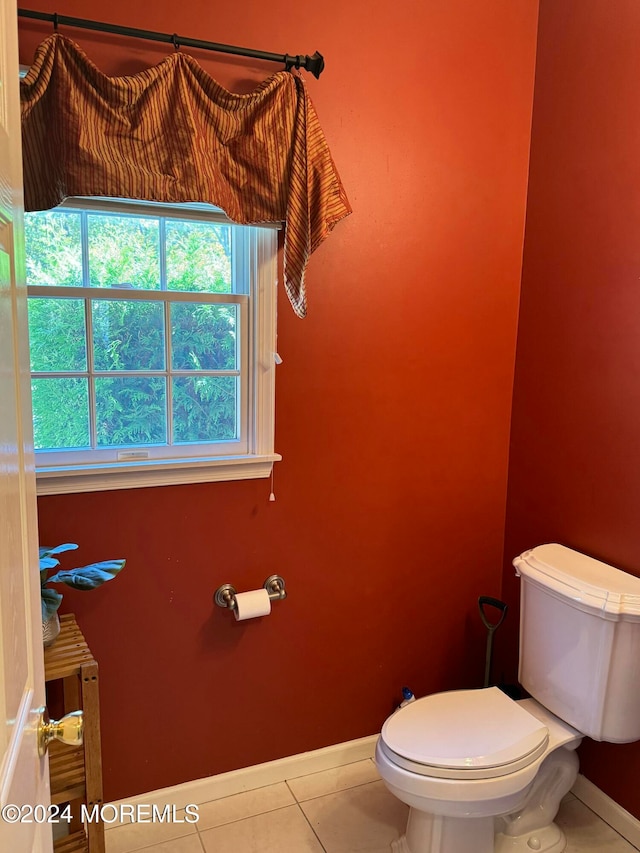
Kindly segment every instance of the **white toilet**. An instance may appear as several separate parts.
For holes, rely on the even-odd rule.
[[[584,736],[603,741],[622,743],[640,740],[640,579],[556,543],[532,548],[514,560],[521,587],[519,681],[532,697],[515,702],[497,688],[453,691],[428,696],[406,705],[386,720],[376,746],[375,762],[386,787],[410,808],[406,833],[391,846],[396,853],[561,853],[567,844],[562,832],[554,822],[562,797],[572,788],[579,768],[575,751]]]

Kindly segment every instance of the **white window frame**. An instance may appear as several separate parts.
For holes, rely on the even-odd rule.
[[[275,375],[278,358],[276,351],[277,297],[277,241],[278,223],[246,227],[253,229],[247,256],[250,269],[244,270],[234,263],[234,275],[241,274],[246,286],[234,288],[239,293],[221,295],[221,301],[238,303],[241,311],[248,312],[245,320],[249,338],[240,370],[244,379],[242,407],[246,407],[247,441],[241,451],[208,456],[192,456],[181,447],[182,458],[159,459],[153,447],[144,447],[149,453],[146,459],[127,458],[127,448],[121,448],[114,461],[74,463],[58,456],[55,464],[47,464],[47,451],[36,451],[37,494],[44,495],[259,478],[266,478],[271,474],[273,463],[282,457],[274,451],[275,421]],[[58,208],[115,213],[133,213],[152,216],[183,217],[221,223],[243,228],[227,218],[223,212],[209,205],[193,204],[166,205],[150,202],[89,198],[68,199]],[[87,298],[87,289],[66,286],[28,285],[28,295],[46,297],[58,296]],[[164,291],[127,291],[127,298],[144,298],[162,301]],[[181,295],[181,301],[199,301],[198,293]],[[108,298],[119,299],[123,292],[116,289],[108,293]],[[100,288],[102,299],[107,294]]]

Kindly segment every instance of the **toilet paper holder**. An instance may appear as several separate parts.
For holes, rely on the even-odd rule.
[[[214,595],[214,601],[216,605],[233,610],[237,607],[236,598],[237,590],[232,585],[227,583],[220,586],[216,591]],[[284,579],[280,576],[275,574],[267,578],[262,587],[267,590],[268,596],[271,601],[280,600],[284,600],[287,596]]]

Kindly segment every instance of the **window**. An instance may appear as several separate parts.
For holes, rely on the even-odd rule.
[[[274,226],[234,226],[221,212],[204,205],[172,205],[76,198],[53,210],[25,214],[25,243],[28,292],[34,434],[39,494],[266,476],[278,455],[274,454],[275,318],[277,231]]]

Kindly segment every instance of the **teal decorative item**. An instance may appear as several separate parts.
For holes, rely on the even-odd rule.
[[[103,561],[68,570],[62,569],[56,571],[53,575],[48,574],[59,565],[59,561],[54,555],[79,548],[77,544],[67,543],[52,547],[39,547],[39,564],[41,588],[41,597],[43,632],[43,642],[45,646],[51,645],[60,632],[58,611],[63,595],[55,589],[49,588],[48,584],[64,584],[77,590],[92,590],[111,580],[122,570],[126,561],[123,559]]]

